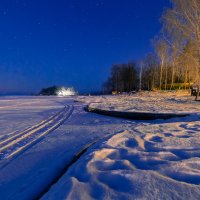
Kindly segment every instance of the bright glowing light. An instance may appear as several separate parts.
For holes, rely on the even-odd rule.
[[[57,96],[69,96],[76,95],[76,93],[73,88],[69,88],[61,87],[57,92]]]

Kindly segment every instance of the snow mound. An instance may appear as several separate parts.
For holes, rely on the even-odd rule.
[[[53,187],[48,195],[43,199],[56,199],[57,196],[60,199],[142,199],[160,200],[165,199],[199,199],[200,189],[200,152],[199,148],[200,144],[199,136],[200,122],[193,120],[185,122],[180,122],[166,121],[169,123],[157,123],[153,124],[145,123],[137,123],[137,126],[134,124],[125,130],[121,131],[108,139],[98,143],[88,150],[85,155],[80,158],[69,170],[58,183]]]

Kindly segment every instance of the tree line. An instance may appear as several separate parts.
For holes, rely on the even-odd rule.
[[[117,64],[113,65],[111,69],[111,73],[109,77],[105,83],[103,85],[103,93],[105,94],[113,92],[111,91],[122,92],[129,92],[135,89],[136,89],[137,77],[136,64],[134,63],[129,63],[127,64]]]
[[[200,0],[171,0],[171,7],[165,10],[161,18],[162,28],[156,37],[151,40],[154,48],[154,52],[149,52],[144,59],[137,64],[127,64],[121,64],[113,65],[110,76],[104,84],[103,89],[109,91],[116,90],[120,92],[123,91],[127,92],[137,88],[147,90],[162,90],[185,89],[190,88],[192,84],[200,85]],[[128,70],[129,65],[132,67]]]

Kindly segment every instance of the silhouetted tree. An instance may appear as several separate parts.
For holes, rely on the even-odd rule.
[[[105,93],[109,93],[113,91],[122,92],[129,92],[136,89],[137,81],[136,82],[137,78],[136,64],[131,62],[127,64],[116,64],[112,66],[111,70],[111,74],[107,81],[103,84],[103,92]]]

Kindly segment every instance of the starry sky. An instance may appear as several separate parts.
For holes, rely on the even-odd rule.
[[[33,93],[38,92],[41,88],[54,85],[73,86],[78,92],[90,92],[100,90],[102,84],[108,77],[112,64],[119,63],[124,63],[135,60],[136,61],[140,60],[152,49],[150,40],[158,33],[161,27],[160,18],[164,9],[170,6],[169,0],[0,0],[0,7],[0,94],[11,93]]]

